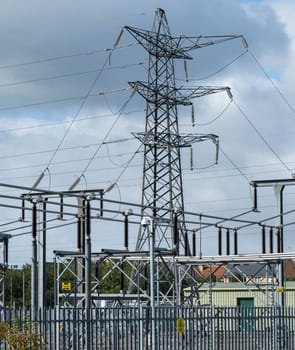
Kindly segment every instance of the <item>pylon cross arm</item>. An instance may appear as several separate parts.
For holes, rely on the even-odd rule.
[[[176,105],[174,104],[183,105],[192,105],[191,99],[200,97],[224,91],[228,91],[230,89],[227,87],[220,87],[206,86],[178,88],[174,86],[170,86],[165,84],[158,84],[158,85],[140,81],[135,82],[129,82],[129,84],[132,88],[136,88],[136,90],[147,102],[152,103],[159,105],[165,104]]]
[[[167,33],[157,33],[152,31],[131,27],[128,26],[124,27],[137,41],[141,45],[153,56],[170,58],[177,59],[191,59],[193,58],[184,52],[189,50],[184,50],[180,45],[181,37],[173,37]]]
[[[179,41],[179,46],[180,46],[183,53],[196,49],[198,49],[213,45],[222,43],[227,41],[236,39],[240,38],[243,39],[243,35],[219,35],[211,36],[207,35],[191,36],[187,36],[183,35],[177,38],[172,38],[172,40],[174,40],[178,39]]]
[[[177,148],[178,147],[191,147],[192,144],[196,142],[200,142],[208,140],[212,140],[213,144],[218,144],[218,136],[213,134],[188,134],[182,135],[171,133],[164,133],[162,132],[155,136],[154,133],[149,133],[139,132],[137,133],[132,133],[136,138],[146,145],[152,146],[156,145],[159,147],[165,147],[169,146]]]

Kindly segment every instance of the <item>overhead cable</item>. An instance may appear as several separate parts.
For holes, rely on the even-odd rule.
[[[267,78],[270,82],[276,91],[289,108],[293,114],[295,114],[295,110],[293,106],[291,104],[278,87],[267,73],[266,71],[258,60],[256,56],[249,50],[249,53],[262,71]]]
[[[209,125],[213,123],[217,120],[224,115],[224,114],[230,106],[233,101],[233,99],[230,99],[228,103],[220,113],[214,118],[208,122],[204,123],[198,123],[194,121],[194,124],[198,126],[205,126]],[[190,124],[179,124],[179,126],[190,126]]]
[[[91,92],[99,79],[104,69],[108,62],[108,58],[107,58],[93,81],[90,86],[88,90],[86,95],[83,98],[75,114],[72,119],[70,124],[66,130],[63,136],[57,146],[50,159],[49,160],[45,169],[48,169],[60,148],[66,138],[72,127],[75,121],[79,115],[88,98],[91,93]]]
[[[46,231],[63,227],[73,225],[77,223],[77,221],[73,221],[75,222],[70,222],[57,225],[49,227],[46,228]],[[26,235],[32,234],[31,230],[23,233],[17,234],[11,236],[11,240],[13,238],[15,238]]]
[[[63,136],[60,141],[52,156],[48,162],[46,169],[47,168],[48,168],[52,162],[55,156],[59,150],[74,123],[83,107],[86,101],[89,96],[91,91],[95,85],[101,74],[101,70],[100,72],[96,77],[88,91],[88,94],[84,97],[83,98],[82,102],[79,107],[71,122]]]
[[[225,152],[220,146],[219,148],[221,152],[225,157],[231,164],[240,174],[240,175],[246,179],[249,184],[250,180],[241,170],[232,160]]]
[[[87,144],[60,148],[60,151],[64,151],[77,149],[94,146],[117,143],[123,142],[135,139],[133,137],[131,138],[120,139],[114,140],[104,141],[97,143]],[[26,156],[37,155],[39,154],[50,153],[54,151],[51,149],[48,150],[41,151],[29,152],[25,153],[13,154],[2,156],[0,154],[0,159],[11,158],[21,157]]]
[[[14,68],[22,66],[32,65],[34,64],[45,63],[47,62],[60,60],[72,58],[82,56],[88,56],[93,55],[97,53],[104,53],[110,51],[110,50],[127,48],[129,47],[139,45],[136,43],[132,43],[130,44],[122,45],[115,48],[96,49],[94,50],[77,53],[68,55],[59,56],[51,57],[43,59],[29,61],[16,64],[6,65],[0,66],[0,70]]]
[[[275,157],[276,157],[286,170],[292,174],[292,171],[287,165],[279,156],[270,144],[254,125],[247,116],[246,114],[238,104],[234,98],[233,101],[237,108],[239,110],[241,114],[247,121],[260,138],[269,149]]]
[[[65,121],[53,122],[49,123],[39,124],[21,127],[16,128],[4,129],[0,129],[0,133],[5,133],[14,132],[36,128],[49,127],[57,125],[68,124],[72,121]],[[115,113],[112,112],[111,114],[107,114],[103,115],[93,116],[78,118],[74,121],[77,122],[97,119],[104,118],[108,118],[113,117]],[[144,110],[135,110],[124,113],[129,115],[131,115],[130,114],[142,112]]]
[[[115,184],[119,183],[118,182],[125,172],[130,165],[136,155],[139,153],[142,146],[142,145],[141,143],[137,149],[126,163],[124,166],[124,167],[116,179],[113,183]]]
[[[247,50],[244,51],[244,52],[236,57],[228,63],[214,72],[207,75],[199,78],[187,79],[187,74],[185,79],[177,79],[175,80],[182,81],[191,81],[191,82],[204,80],[212,77],[216,75],[224,70],[230,66],[239,59],[243,56],[249,51]]]
[[[47,77],[33,79],[20,81],[16,82],[0,83],[0,88],[11,86],[33,83],[45,81],[58,79],[71,77],[76,76],[84,75],[92,73],[96,73],[102,70],[103,69],[95,69],[93,70],[84,71],[80,72],[76,72],[65,74],[55,75]],[[107,67],[103,70],[108,70],[123,69],[134,66],[141,65],[147,63],[142,61],[142,62],[135,63],[131,64],[117,66]]]
[[[112,124],[108,131],[105,135],[102,142],[97,148],[95,152],[94,152],[92,156],[89,160],[81,174],[78,178],[79,179],[83,176],[84,176],[91,164],[95,158],[97,154],[101,148],[102,144],[105,142],[115,126],[116,125],[125,109],[134,95],[134,89],[131,94],[127,100],[122,106],[118,112],[117,117]],[[70,187],[72,190],[73,184]],[[77,185],[79,181],[75,184],[75,186]]]

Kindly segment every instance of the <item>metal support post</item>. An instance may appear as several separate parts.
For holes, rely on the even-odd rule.
[[[38,267],[38,272],[37,270],[38,278],[38,310],[43,311],[45,303],[46,291],[46,233],[46,198],[43,202],[41,201],[37,203],[38,211],[37,215],[38,219],[37,225],[38,227],[38,238],[37,245]]]
[[[154,267],[154,260],[155,238],[154,225],[153,220],[149,217],[143,217],[141,223],[141,224],[147,231],[147,232],[149,239],[150,264],[150,295],[151,317],[151,350],[156,350],[156,335],[155,320],[156,316],[155,307],[155,285],[154,276],[155,272]]]
[[[2,276],[2,282],[1,280],[2,286],[2,307],[5,308],[6,301],[5,298],[6,280],[6,273],[8,266],[8,238],[4,238],[3,241],[3,259]]]
[[[86,212],[85,205],[85,198],[83,197],[78,197],[78,214],[77,212],[78,220],[78,230],[77,234],[78,246],[79,251],[84,255],[85,253],[85,210]],[[85,271],[83,267],[85,263],[84,258],[78,258],[77,270],[77,274],[79,281],[79,282],[84,280],[85,278]],[[80,284],[77,289],[78,294],[79,293],[85,293],[85,289],[83,283],[80,283]]]
[[[25,288],[25,271],[23,266],[22,271],[22,302],[23,310],[24,312],[26,308],[25,295],[26,297]]]
[[[91,213],[90,202],[91,201],[87,200],[86,209],[86,257],[85,266],[86,270],[85,281],[86,287],[85,285],[86,299],[85,303],[86,313],[86,349],[91,350],[92,348],[91,325]]]
[[[284,249],[283,244],[283,193],[285,185],[277,184],[275,186],[274,184],[274,189],[276,197],[277,207],[278,223],[279,229],[277,232],[277,252],[279,253],[283,253]],[[278,262],[278,282],[280,287],[284,287],[285,281],[284,264],[286,263],[282,262]],[[285,303],[284,296],[284,292],[282,291],[283,292],[278,292],[278,301],[279,305],[283,307]]]
[[[32,317],[33,321],[35,321],[37,317],[38,294],[38,277],[37,272],[38,268],[37,257],[37,207],[36,203],[33,203],[32,216],[32,256],[31,277],[31,305]]]

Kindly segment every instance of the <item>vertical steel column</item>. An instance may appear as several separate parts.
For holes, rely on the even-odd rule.
[[[46,233],[47,227],[47,221],[46,223],[47,217],[47,198],[45,198],[43,202],[43,215],[42,222],[43,230],[42,228],[43,234],[43,264],[42,268],[43,270],[43,303],[42,307],[44,308],[46,304],[46,298],[47,282],[46,284],[47,278],[46,263],[47,255],[46,257],[47,243],[47,231]]]
[[[186,230],[185,233],[184,241],[185,245],[185,256],[191,255],[190,254],[189,247],[188,234]]]
[[[128,213],[124,213],[124,246],[127,251],[129,247],[129,226]]]
[[[37,269],[38,281],[38,310],[43,311],[45,305],[46,291],[46,232],[46,203],[47,199],[44,199],[44,201],[38,201],[37,206],[38,209],[37,214],[38,219],[37,226],[37,234],[38,236],[37,243],[38,271]]]
[[[234,231],[234,255],[237,255],[238,253],[238,234],[236,228]]]
[[[177,211],[174,212],[173,225],[173,249],[175,250],[175,254],[179,255],[179,239],[178,216]]]
[[[149,270],[150,276],[150,296],[151,316],[151,350],[156,350],[156,332],[155,323],[156,319],[155,304],[155,283],[154,279],[155,271],[154,267],[155,253],[154,255],[155,247],[155,233],[154,229],[155,229],[153,220],[149,217],[143,217],[141,222],[141,226],[143,226],[144,230],[147,230],[148,238],[149,236],[148,244],[149,242],[149,250],[150,254],[149,258],[150,262],[150,272]]]
[[[90,200],[87,200],[86,203],[86,252],[85,267],[86,271],[85,280],[85,286],[86,300],[85,304],[86,312],[86,350],[92,350],[92,340],[91,331],[92,327],[91,316],[91,299],[92,301],[91,294],[91,213]]]
[[[33,203],[32,214],[32,256],[31,277],[31,305],[32,317],[33,321],[35,321],[37,317],[38,295],[38,277],[37,272],[38,268],[37,255],[37,206],[35,202]]]
[[[269,243],[270,253],[273,253],[273,228],[271,227],[269,231]]]
[[[284,250],[283,243],[283,194],[284,188],[285,186],[278,184],[274,186],[274,189],[276,197],[277,205],[278,225],[279,229],[277,231],[277,252],[282,254]],[[283,262],[279,262],[278,265],[278,273],[279,285],[283,287],[284,287],[285,281],[285,271],[284,267],[285,263]],[[284,294],[285,293],[282,292],[278,293],[278,298],[280,306],[284,306],[285,302]]]
[[[266,241],[265,230],[265,226],[262,226],[262,254],[265,254],[266,252]]]
[[[192,252],[193,256],[196,256],[196,233],[194,230],[192,236],[192,240],[193,254]]]
[[[229,255],[230,255],[230,231],[228,228],[226,231],[226,254]]]
[[[222,229],[220,226],[218,229],[218,255],[222,255]]]
[[[8,237],[6,240],[6,237],[3,241],[3,258],[2,275],[3,273],[1,284],[2,282],[2,307],[5,308],[6,306],[5,294],[6,284],[6,273],[8,266]]]
[[[85,255],[85,222],[86,214],[85,203],[85,199],[83,196],[79,197],[78,198],[78,211],[77,215],[78,219],[78,225],[77,234],[78,248],[81,254]],[[85,263],[85,258],[83,257],[79,257],[78,259],[77,270],[77,274],[79,286],[78,285],[77,292],[80,293],[85,293],[85,287],[83,283],[81,282],[85,280],[85,271],[84,267]]]
[[[151,307],[152,321],[151,319],[152,325],[151,323],[152,339],[152,350],[156,350],[156,331],[155,324],[156,320],[155,319],[156,315],[155,310],[155,298],[154,267],[154,259],[155,239],[154,226],[152,222],[150,229],[149,238],[150,236],[150,289]]]

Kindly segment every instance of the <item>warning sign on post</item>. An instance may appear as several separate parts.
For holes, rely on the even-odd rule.
[[[182,318],[177,318],[176,323],[176,331],[179,333],[184,333],[185,329],[185,320]]]
[[[62,287],[62,291],[71,291],[72,287],[70,282],[62,282],[62,286],[60,287]]]

